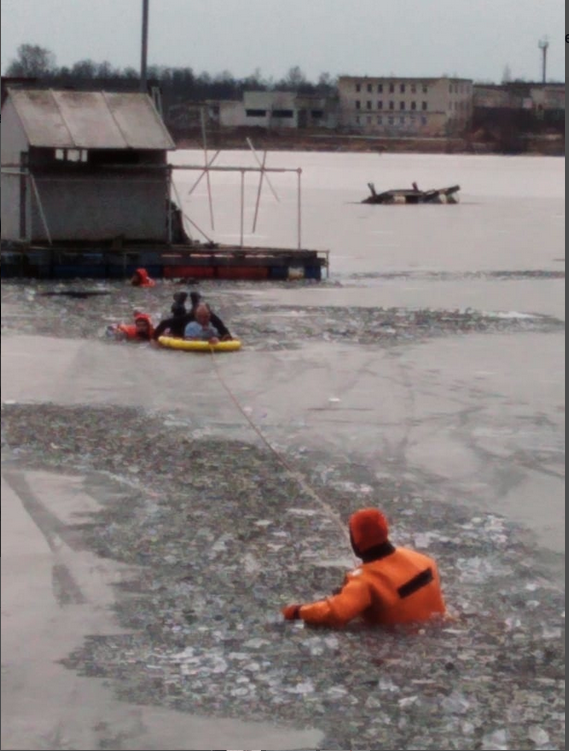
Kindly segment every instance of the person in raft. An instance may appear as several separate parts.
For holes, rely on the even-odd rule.
[[[110,326],[107,330],[107,335],[123,341],[144,342],[151,341],[153,336],[153,328],[151,319],[148,315],[138,312],[134,312],[134,324],[121,324]]]
[[[138,268],[134,273],[131,279],[131,285],[137,287],[143,287],[147,288],[155,286],[155,281],[150,278],[147,270],[143,268]]]
[[[358,616],[369,625],[387,626],[424,622],[435,616],[441,616],[446,612],[436,562],[427,556],[406,548],[395,548],[390,541],[388,524],[383,514],[378,509],[368,508],[356,512],[349,520],[350,536],[354,552],[363,562],[361,566],[347,574],[343,587],[334,596],[309,604],[294,604],[281,609],[286,620],[301,619],[312,626],[343,627]]]
[[[186,316],[187,314],[186,302],[188,298],[188,293],[184,291],[174,293],[173,298],[174,302],[171,308],[172,318],[178,318]]]
[[[188,323],[184,332],[184,339],[189,340],[207,341],[210,344],[218,344],[221,339],[221,333],[218,329],[212,322],[212,315],[208,305],[204,303],[199,303],[194,312],[194,320]]]
[[[190,293],[191,309],[184,315],[174,315],[170,318],[162,320],[157,326],[154,332],[154,339],[158,339],[168,331],[171,336],[182,338],[185,336],[185,331],[189,323],[195,320],[195,312],[202,299],[199,292],[194,291]],[[223,322],[208,306],[210,313],[210,317],[211,324],[218,330],[221,341],[231,341],[232,337],[230,332]],[[172,306],[172,311],[174,314],[174,306]]]

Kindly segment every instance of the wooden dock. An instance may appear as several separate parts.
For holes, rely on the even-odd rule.
[[[3,242],[1,250],[1,278],[76,279],[82,278],[101,279],[129,279],[138,267],[145,267],[153,279],[168,279],[271,280],[275,281],[308,279],[319,280],[329,275],[329,252],[316,250],[234,246],[211,243],[157,247],[153,245],[127,245],[117,248],[91,246],[65,245],[29,245]]]

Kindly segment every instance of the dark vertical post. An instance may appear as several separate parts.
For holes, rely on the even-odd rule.
[[[142,0],[142,34],[141,55],[140,88],[141,92],[147,93],[148,89],[147,78],[147,67],[148,45],[148,29],[149,7],[149,0]]]

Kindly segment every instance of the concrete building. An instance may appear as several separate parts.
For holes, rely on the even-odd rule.
[[[560,84],[544,84],[546,85],[533,84],[530,89],[530,96],[534,109],[538,112],[556,112],[565,114],[566,103],[565,88],[565,83]]]
[[[338,83],[340,106],[339,122],[342,127],[364,133],[395,137],[408,137],[419,136],[430,137],[460,135],[469,127],[472,114],[472,80],[442,77],[437,78],[359,77],[345,76],[340,78]]]
[[[482,129],[491,132],[499,128],[512,128],[522,134],[550,132],[561,135],[565,129],[565,84],[546,84],[515,81],[499,85],[475,85],[473,95],[473,125],[476,130]]]
[[[243,127],[257,127],[272,129],[337,128],[337,102],[333,98],[298,94],[294,92],[262,91],[244,92],[243,101],[222,101],[209,103],[210,115],[222,127],[230,128]]]
[[[544,112],[565,112],[565,84],[543,84],[518,81],[499,85],[485,84],[474,84],[473,89],[473,106],[477,109],[518,109],[531,110],[535,113]]]
[[[150,97],[140,93],[113,93],[42,89],[13,88],[8,90],[2,109],[1,160],[1,239],[31,243],[56,242],[106,242],[114,240],[167,242],[169,238],[168,200],[170,180],[166,153],[175,146]]]

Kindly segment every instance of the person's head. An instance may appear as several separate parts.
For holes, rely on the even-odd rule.
[[[174,293],[173,298],[174,302],[178,305],[184,305],[188,298],[188,293],[184,291]]]
[[[194,315],[197,323],[204,327],[210,324],[211,317],[211,313],[208,306],[204,303],[199,303],[195,309]]]
[[[385,517],[378,509],[372,508],[367,508],[354,513],[349,520],[349,528],[352,547],[357,557],[364,559],[371,558],[387,543],[389,543],[389,528],[388,523]]]
[[[152,326],[150,318],[147,315],[139,313],[135,315],[135,321],[136,333],[139,338],[150,339],[152,332]]]
[[[193,291],[190,294],[190,296],[191,304],[194,309],[200,304],[201,299],[201,295],[199,292]]]
[[[137,286],[148,285],[149,281],[150,281],[149,276],[147,270],[143,268],[140,268],[135,271],[131,280],[132,286]]]

